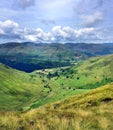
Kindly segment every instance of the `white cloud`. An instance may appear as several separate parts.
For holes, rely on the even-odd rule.
[[[47,32],[48,33],[44,32],[41,28],[34,29],[32,30],[25,28],[24,31],[24,39],[28,41],[38,42],[42,42],[47,41],[45,42],[51,41],[52,38],[51,33]]]
[[[77,30],[72,28],[68,26],[67,27],[55,26],[52,28],[50,32],[46,32],[40,28],[33,29],[25,28],[21,28],[18,23],[15,22],[10,20],[9,20],[2,22],[1,20],[0,23],[0,38],[2,39],[6,39],[8,41],[12,40],[16,41],[16,40],[20,41],[24,41],[41,42],[64,42],[87,42],[97,40],[101,37],[100,32],[96,29],[92,27],[85,28],[79,29]]]
[[[88,40],[90,38],[89,35],[95,35],[96,33],[95,34],[95,29],[93,28],[83,28],[78,30],[70,28],[71,27],[63,27],[63,28],[60,26],[55,26],[54,28],[53,26],[52,33],[56,40],[60,41],[64,40],[62,41],[76,41],[74,42],[79,41],[84,41],[84,38],[86,41],[86,37]]]
[[[37,40],[37,38],[33,35],[27,35],[26,34],[25,39],[29,41],[36,42]]]
[[[6,29],[7,31],[8,27],[10,29],[18,28],[19,27],[18,23],[15,22],[10,20],[6,20],[5,22],[1,22],[0,20],[0,28]]]
[[[79,37],[90,34],[95,32],[95,29],[93,28],[82,28],[84,29],[74,30],[74,31],[76,35],[76,37]]]
[[[63,30],[61,26],[56,26],[52,28],[52,32],[54,36],[60,36],[65,37],[66,36],[66,32],[64,31]]]
[[[94,26],[103,21],[103,13],[99,12],[96,12],[90,15],[85,15],[81,16],[82,18],[84,23],[83,24],[88,27]]]
[[[7,20],[3,22],[1,20],[0,23],[0,37],[8,39],[7,38],[11,39],[9,38],[14,38],[15,39],[20,37],[20,33],[19,30],[20,32],[19,25],[19,24],[15,22],[10,20]]]

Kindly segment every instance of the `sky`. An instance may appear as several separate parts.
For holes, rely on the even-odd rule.
[[[69,42],[72,43],[104,43],[113,42],[113,0],[1,0],[0,3],[0,43],[11,42],[26,42],[47,43],[65,43]]]

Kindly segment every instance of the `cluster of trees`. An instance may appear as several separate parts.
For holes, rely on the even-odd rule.
[[[8,56],[0,56],[0,62],[1,62],[13,68],[23,71],[27,72],[31,72],[35,70],[38,70],[50,68],[54,68],[66,66],[72,65],[68,62],[55,61],[45,60],[38,60],[38,58],[34,57],[36,58],[32,58],[31,56],[31,58],[23,56],[24,57],[20,56],[22,57],[18,57],[14,56],[16,57]]]

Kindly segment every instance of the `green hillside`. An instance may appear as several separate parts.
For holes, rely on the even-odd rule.
[[[113,60],[113,55],[108,55],[110,56],[105,56],[101,57],[91,58],[85,61],[83,61],[78,64],[73,66],[74,67],[69,67],[54,69],[50,69],[43,71],[37,71],[33,72],[35,76],[36,72],[37,73],[42,75],[46,82],[46,85],[51,87],[52,89],[50,95],[43,99],[39,101],[37,101],[33,103],[28,107],[32,108],[36,108],[46,103],[52,102],[63,99],[70,96],[71,95],[82,93],[88,91],[88,90],[96,88],[112,82],[113,82]],[[53,88],[52,83],[54,83],[54,87]],[[54,94],[52,93],[55,92]]]
[[[113,83],[107,85],[90,91],[90,92],[83,94],[78,95],[68,98],[65,100],[60,101],[50,104],[46,105],[34,110],[32,110],[26,113],[6,112],[8,113],[1,112],[0,115],[0,129],[5,130],[15,130],[19,129],[26,130],[72,130],[112,130],[113,128],[113,123],[112,125],[113,117]]]
[[[72,67],[65,69],[60,69],[58,73],[59,73],[59,77],[56,80],[60,85],[61,83],[64,88],[68,87],[66,86],[73,88],[73,87],[76,88],[85,89],[85,88],[89,89],[99,87],[97,86],[101,86],[105,84],[113,81],[113,55],[108,55],[110,56],[105,56],[101,57],[91,58],[85,61],[81,62],[78,64]]]
[[[20,107],[25,106],[25,105],[28,101],[29,103],[31,99],[35,96],[39,97],[38,95],[40,92],[43,86],[43,83],[42,85],[40,79],[37,75],[37,84],[32,82],[31,77],[32,76],[27,74],[27,73],[19,71],[9,68],[9,67],[2,64],[0,64],[0,109],[7,110],[19,109]]]
[[[23,111],[29,110],[33,108],[36,108],[45,104],[53,102],[64,99],[71,96],[89,91],[91,89],[96,88],[109,83],[113,81],[113,55],[108,55],[110,56],[105,56],[101,57],[91,58],[85,61],[80,62],[77,64],[71,67],[66,67],[54,69],[39,70],[31,73],[27,73],[20,71],[15,70],[6,66],[2,64],[0,64],[0,108],[2,110],[25,110]]]
[[[88,92],[84,94],[80,94],[75,96],[72,96],[64,100],[60,101],[57,102],[50,105],[46,105],[45,108],[48,109],[55,109],[54,107],[55,103],[57,107],[55,108],[59,110],[65,110],[63,111],[67,110],[65,109],[72,110],[76,108],[80,108],[83,109],[87,108],[100,106],[100,105],[108,103],[113,103],[113,83],[110,84],[106,85],[102,87],[100,87],[96,89],[91,90]]]
[[[28,106],[35,106],[35,103],[38,103],[38,106],[35,107],[37,107],[46,103],[60,100],[61,99],[68,97],[71,95],[74,95],[80,93],[86,92],[88,90],[80,90],[76,91],[70,90],[62,90],[60,86],[53,80],[50,81],[47,77],[41,74],[38,74],[34,72],[29,74],[21,71],[15,70],[6,66],[2,64],[0,64],[0,110],[25,110],[32,109]],[[62,93],[59,93],[60,92]]]

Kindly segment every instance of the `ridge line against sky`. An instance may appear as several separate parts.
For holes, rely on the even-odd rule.
[[[91,43],[89,42],[98,43],[113,42],[113,24],[112,26],[113,20],[113,0],[93,0],[95,1],[89,0],[52,0],[54,1],[48,0],[4,0],[0,2],[0,43],[7,42],[15,41],[22,42],[26,41],[39,42],[44,42],[51,43],[56,42],[63,43],[70,42],[75,43],[82,42],[86,42]]]

